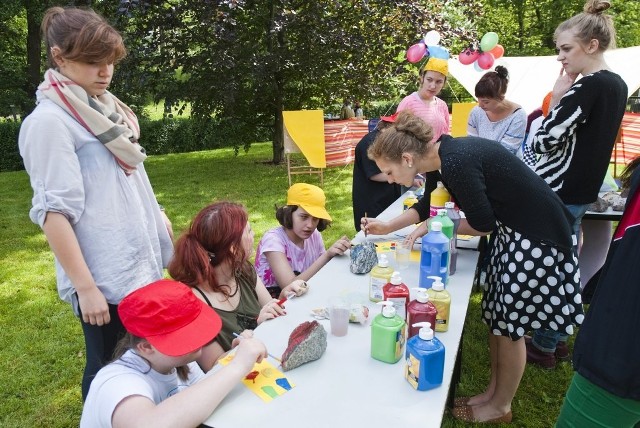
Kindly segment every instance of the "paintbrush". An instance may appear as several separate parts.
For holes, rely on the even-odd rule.
[[[268,356],[277,361],[280,363],[281,363],[281,359],[275,356],[270,353],[268,353]],[[243,339],[244,337],[239,334],[235,332],[233,332],[232,335],[239,339]]]

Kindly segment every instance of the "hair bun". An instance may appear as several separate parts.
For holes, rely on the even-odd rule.
[[[606,0],[588,0],[584,7],[584,12],[590,14],[601,14],[605,11],[611,7],[611,3]]]
[[[495,69],[496,74],[501,78],[506,79],[508,80],[509,74],[507,68],[499,65]]]

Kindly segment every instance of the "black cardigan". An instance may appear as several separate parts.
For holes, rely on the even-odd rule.
[[[530,238],[569,250],[573,245],[571,225],[573,218],[560,199],[540,177],[515,156],[497,142],[477,137],[454,138],[448,135],[442,135],[439,149],[442,181],[458,205],[464,212],[471,227],[479,231],[488,232],[493,231],[496,225],[496,220]],[[422,221],[429,217],[429,198],[426,194],[415,207]]]

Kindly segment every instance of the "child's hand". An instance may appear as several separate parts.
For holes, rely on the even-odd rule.
[[[247,373],[253,369],[254,364],[262,361],[267,355],[267,350],[264,344],[259,340],[255,338],[245,338],[240,340],[234,357],[230,364],[240,364],[243,370]]]
[[[347,236],[343,236],[335,242],[327,251],[331,257],[338,255],[343,255],[349,248],[350,250],[351,243]]]
[[[239,336],[241,337],[238,337],[234,338],[231,344],[231,348],[235,348],[239,344],[241,340],[253,338],[254,335],[253,330],[244,330]]]
[[[281,315],[285,315],[286,313],[282,307],[277,304],[277,299],[273,299],[265,304],[262,309],[261,309],[257,319],[257,323],[260,324],[266,320],[275,318]]]
[[[280,294],[280,298],[289,297],[292,293],[299,297],[304,294],[308,291],[308,284],[303,280],[295,280],[290,284],[283,289]]]

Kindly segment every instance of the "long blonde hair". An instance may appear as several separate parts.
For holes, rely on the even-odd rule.
[[[568,30],[573,32],[575,36],[583,45],[587,45],[591,40],[596,39],[599,43],[599,51],[603,52],[610,48],[616,48],[615,38],[616,33],[613,21],[610,15],[603,13],[612,6],[608,0],[587,0],[582,13],[578,14],[563,22],[556,28],[554,35],[554,40],[557,40],[559,34]]]
[[[413,153],[419,157],[423,157],[433,145],[429,144],[433,137],[433,128],[423,120],[407,110],[404,110],[399,113],[394,123],[382,130],[368,150],[367,154],[370,159],[374,160],[382,158],[391,162],[400,162],[403,153]]]

